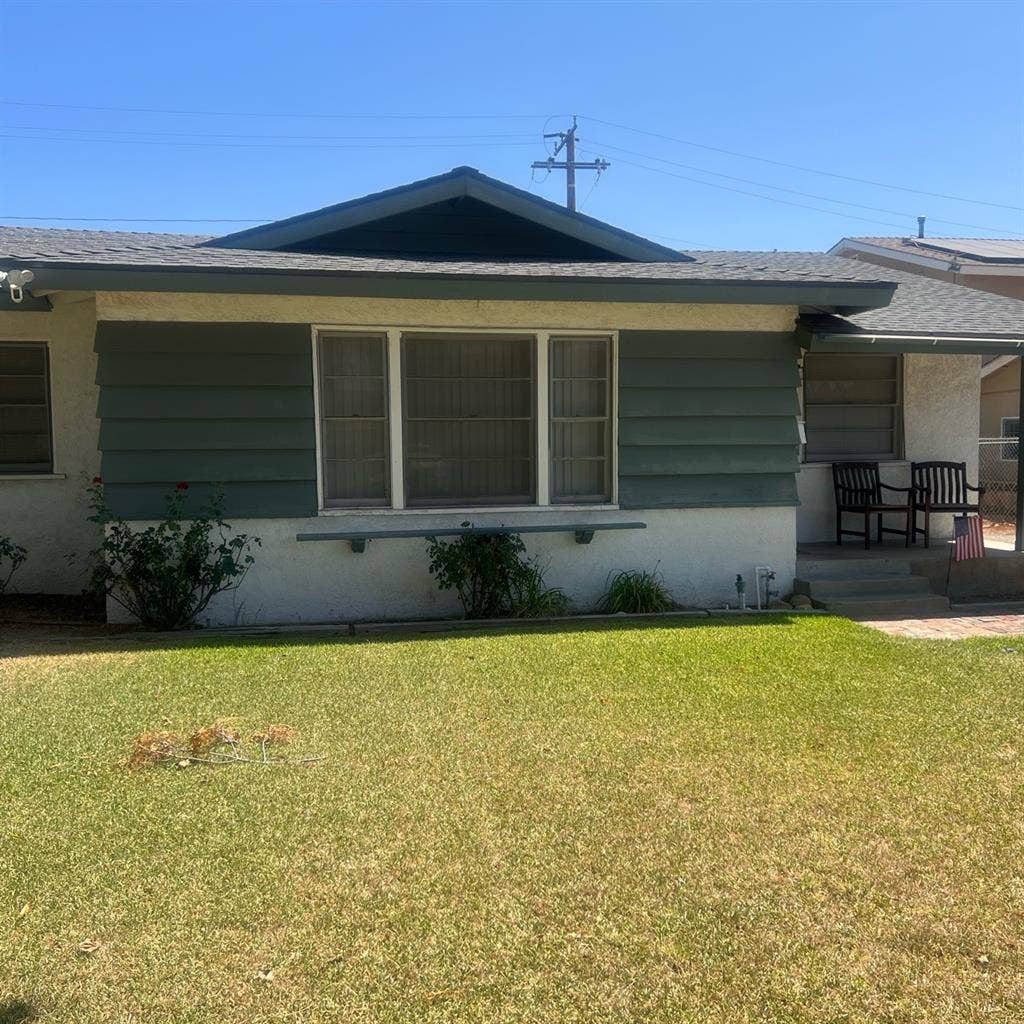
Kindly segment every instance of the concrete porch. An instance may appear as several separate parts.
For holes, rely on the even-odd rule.
[[[919,544],[906,549],[901,542],[889,541],[866,550],[853,542],[841,547],[828,542],[798,544],[794,592],[803,593],[837,613],[856,618],[924,618],[950,614],[950,601],[1017,600],[1024,598],[1024,554],[987,544],[985,558],[950,564],[951,542],[935,542],[926,550]]]

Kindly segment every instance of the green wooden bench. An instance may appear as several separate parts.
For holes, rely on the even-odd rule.
[[[573,533],[577,544],[589,544],[597,531],[646,529],[647,524],[643,522],[595,522],[587,523],[511,526],[402,529],[391,529],[303,533],[295,535],[298,542],[314,542],[337,541],[348,542],[353,553],[365,553],[367,543],[372,540],[423,538],[470,535],[495,535],[537,533]]]

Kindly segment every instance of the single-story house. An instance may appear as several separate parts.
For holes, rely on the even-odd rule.
[[[210,605],[209,620],[218,623],[384,618],[447,614],[455,605],[429,578],[423,536],[463,525],[522,527],[549,580],[584,606],[597,600],[613,570],[657,567],[679,601],[710,606],[735,598],[734,577],[770,565],[784,592],[794,575],[798,540],[831,539],[834,529],[829,463],[835,459],[879,459],[893,479],[906,480],[909,459],[944,458],[975,464],[980,355],[1015,352],[1024,341],[1020,303],[937,281],[925,295],[901,274],[818,253],[678,252],[461,167],[444,175],[223,237],[24,228],[0,228],[0,271],[31,270],[20,304],[4,293],[0,310],[0,529],[30,550],[16,583],[22,591],[76,592],[98,535],[87,519],[86,486],[100,474],[112,508],[134,523],[149,522],[179,480],[195,503],[222,486],[231,524],[263,540],[243,587]]]

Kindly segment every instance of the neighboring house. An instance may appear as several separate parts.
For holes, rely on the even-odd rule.
[[[299,621],[443,614],[455,608],[429,577],[423,535],[467,523],[526,527],[528,548],[546,566],[548,579],[584,606],[598,599],[612,570],[658,567],[679,600],[704,606],[734,599],[733,579],[770,564],[785,589],[794,575],[798,539],[832,538],[831,459],[882,459],[890,479],[906,481],[909,459],[949,458],[974,465],[980,356],[1015,351],[1024,334],[1017,302],[818,253],[677,252],[466,169],[224,237],[15,228],[0,229],[0,270],[29,269],[35,274],[23,303],[0,307],[0,529],[30,549],[17,581],[23,590],[76,591],[96,532],[86,521],[85,487],[99,473],[113,509],[139,524],[160,513],[166,493],[184,479],[194,503],[223,486],[230,523],[264,541],[243,588],[210,606],[211,622]],[[407,533],[354,543],[325,535]]]
[[[922,236],[915,238],[876,237],[843,238],[828,252],[883,267],[902,269],[912,273],[1018,299],[1024,301],[1024,239],[927,238]],[[980,435],[984,438],[1015,436],[1020,397],[1020,364],[1018,358],[989,356],[983,364],[980,409]]]
[[[1024,299],[1024,239],[927,238],[928,237],[844,237],[829,250],[829,255],[839,255],[880,266],[906,270],[912,273],[1018,299]]]

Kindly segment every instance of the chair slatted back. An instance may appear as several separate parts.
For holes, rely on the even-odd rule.
[[[833,479],[836,499],[838,503],[855,505],[876,504],[882,501],[879,468],[878,462],[840,462],[832,464]]]
[[[932,461],[912,464],[912,484],[919,491],[927,488],[931,505],[959,505],[972,503],[967,488],[966,463]]]

